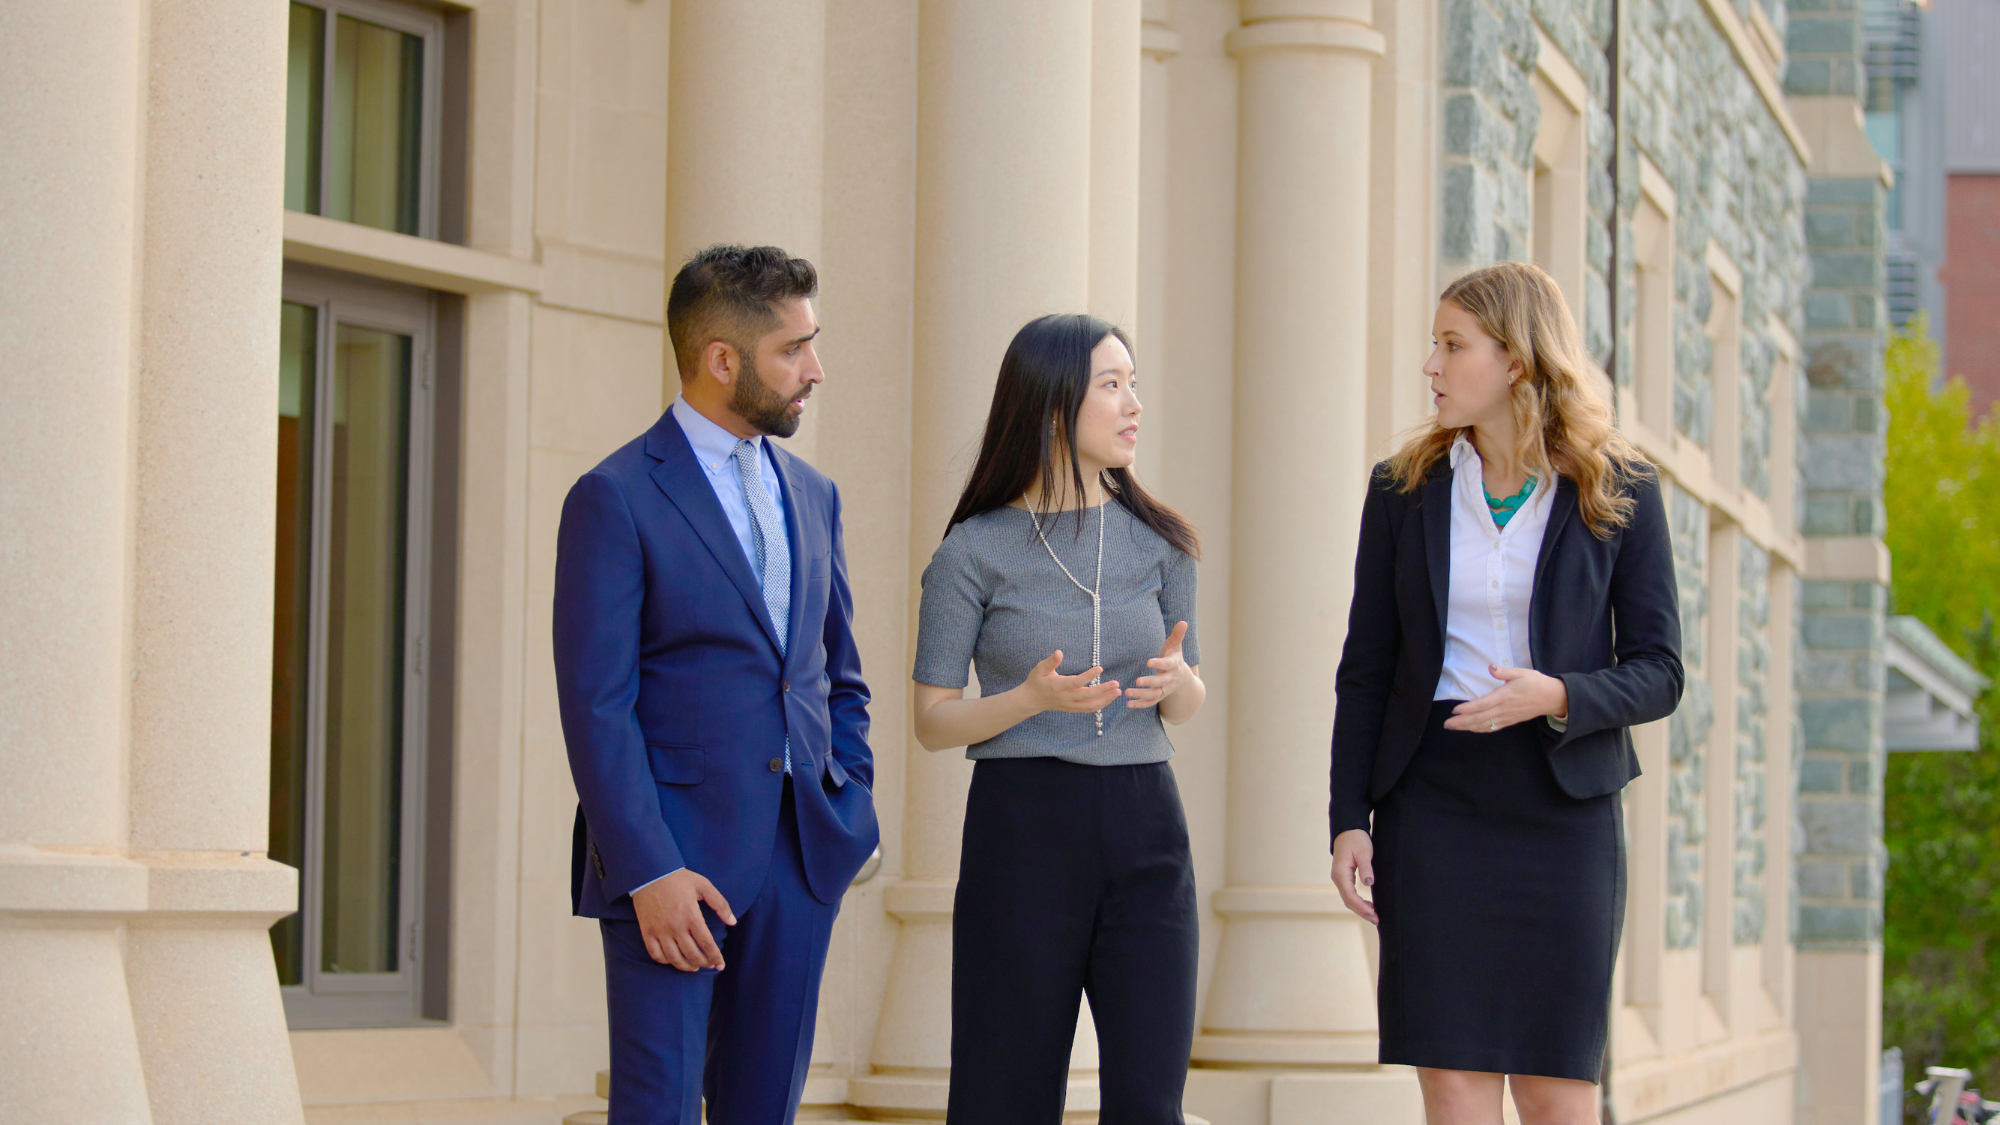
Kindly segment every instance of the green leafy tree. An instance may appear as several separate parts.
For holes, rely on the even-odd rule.
[[[1890,756],[1885,790],[1885,840],[1890,858],[1885,897],[1884,972],[1884,1043],[1902,1047],[1912,1083],[1929,1064],[1967,1067],[1992,1097],[2000,1085],[2000,751],[2000,691],[1988,690],[1979,701],[1981,748],[1978,752],[1901,753]],[[2000,643],[1995,640],[1994,611],[2000,607],[2000,421],[1991,412],[1971,425],[1968,390],[1959,379],[1933,390],[1940,362],[1921,317],[1891,338],[1886,357],[1888,424],[1885,493],[1896,612],[1914,615],[1985,674],[2000,681]],[[1922,1119],[1913,1103],[1910,1122]]]

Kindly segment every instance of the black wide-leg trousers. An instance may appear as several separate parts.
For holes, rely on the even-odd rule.
[[[1081,996],[1088,995],[1100,1046],[1100,1125],[1182,1125],[1181,1103],[1193,1033],[1198,936],[1194,878],[1184,813],[1170,765],[1090,766],[1050,758],[984,759],[976,765],[968,801],[953,925],[950,1125],[1058,1125],[1062,1118],[1068,1065]]]

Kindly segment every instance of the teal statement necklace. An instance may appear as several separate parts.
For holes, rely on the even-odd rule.
[[[1482,491],[1496,526],[1503,529],[1530,496],[1537,482],[1536,477],[1530,474],[1521,489],[1511,496],[1503,499],[1496,499],[1482,486]]]

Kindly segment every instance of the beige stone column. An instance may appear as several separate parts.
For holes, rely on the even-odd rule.
[[[1131,332],[1138,326],[1142,135],[1141,0],[1092,0],[1090,119],[1090,219],[1088,311]]]
[[[911,575],[926,567],[972,464],[1001,356],[1014,332],[1035,315],[1085,309],[1090,281],[1091,6],[1066,0],[1021,0],[1001,6],[982,0],[928,0],[920,8],[915,328],[911,439]],[[885,906],[901,925],[871,1060],[874,1074],[850,1081],[850,1101],[882,1116],[942,1116],[949,1078],[951,922],[964,805],[971,771],[959,750],[928,753],[909,740],[902,856],[889,858],[904,874],[885,891]],[[1069,1107],[1081,1111],[1095,1110],[1095,1087],[1073,1081]],[[1085,1026],[1072,1068],[1095,1068],[1095,1049]],[[878,716],[878,722],[908,721],[906,716]],[[912,622],[918,592],[912,582]]]
[[[261,1125],[302,1119],[268,928],[296,908],[297,872],[265,858],[269,814],[270,694],[276,467],[276,371],[285,121],[282,101],[270,95],[286,80],[286,19],[281,7],[213,0],[152,0],[148,47],[138,390],[129,788],[130,854],[148,867],[149,910],[132,921],[126,943],[128,985],[155,1123]]]
[[[1139,107],[1137,290],[1136,323],[1130,325],[1139,353],[1140,384],[1147,425],[1138,449],[1136,470],[1151,489],[1162,488],[1169,391],[1169,359],[1164,343],[1167,294],[1167,278],[1170,85],[1168,63],[1180,50],[1179,36],[1170,28],[1170,0],[1143,0],[1140,36]]]
[[[1368,467],[1364,444],[1368,310],[1368,205],[1372,64],[1385,48],[1365,0],[1249,0],[1227,47],[1240,64],[1237,297],[1228,885],[1214,900],[1225,927],[1194,1058],[1229,1066],[1351,1066],[1375,1061],[1377,1026],[1364,923],[1343,908],[1328,879],[1327,764],[1334,705],[1332,675],[1345,627],[1359,510]]]
[[[820,257],[824,134],[825,0],[680,0],[672,5],[669,71],[666,246],[668,283],[689,254],[716,242],[777,246],[817,263]],[[817,450],[817,404],[809,402],[804,422],[786,447],[811,462]],[[665,356],[666,398],[678,393],[679,378],[670,349]],[[749,58],[767,61],[751,75],[744,67]],[[836,385],[816,393],[839,393]]]
[[[124,1124],[151,1121],[124,971],[121,923],[146,904],[146,868],[119,856],[125,840],[124,759],[129,669],[126,653],[136,250],[146,3],[105,0],[90,5],[0,4],[0,238],[0,508],[0,745],[0,1028],[0,1121]]]

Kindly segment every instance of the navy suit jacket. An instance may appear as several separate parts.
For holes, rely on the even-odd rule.
[[[1569,710],[1566,728],[1559,732],[1542,720],[1532,720],[1560,789],[1577,799],[1615,793],[1641,772],[1627,728],[1670,715],[1680,699],[1684,676],[1674,561],[1657,475],[1633,480],[1626,490],[1635,503],[1630,524],[1599,540],[1580,516],[1575,482],[1560,477],[1538,557],[1529,614],[1530,652],[1533,668],[1565,681]],[[1450,563],[1451,466],[1441,457],[1419,489],[1403,493],[1378,464],[1364,503],[1348,632],[1336,677],[1337,707],[1332,745],[1330,833],[1369,827],[1372,808],[1391,790],[1422,741],[1443,664]]]
[[[572,854],[572,905],[582,917],[634,919],[631,891],[682,866],[708,877],[739,912],[753,901],[764,881],[775,840],[784,776],[772,767],[790,745],[798,828],[810,890],[821,902],[836,903],[878,842],[866,691],[856,649],[836,487],[805,462],[771,445],[783,492],[792,566],[791,620],[773,623],[750,565],[679,424],[667,415],[577,481],[566,497],[559,530],[553,617],[554,657],[562,726],[579,800]],[[785,652],[777,644],[779,627],[788,631]]]

